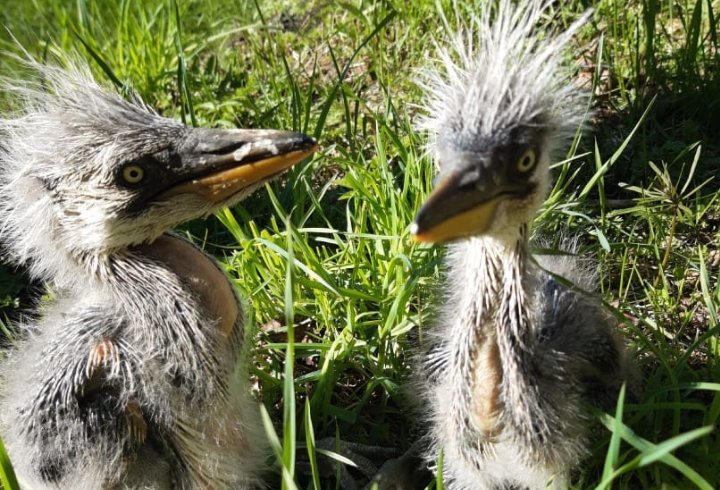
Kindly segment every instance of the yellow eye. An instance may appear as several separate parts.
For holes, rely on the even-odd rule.
[[[536,155],[533,149],[528,149],[520,158],[517,163],[517,170],[521,173],[525,173],[533,169],[535,165],[536,161]]]
[[[122,169],[122,177],[125,182],[129,184],[138,184],[143,180],[144,176],[144,169],[137,165],[128,165]]]

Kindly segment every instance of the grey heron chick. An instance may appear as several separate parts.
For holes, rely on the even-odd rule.
[[[431,334],[430,347],[422,361],[421,372],[429,432],[426,460],[433,462],[442,448],[444,454],[444,476],[451,489],[508,488],[565,488],[570,470],[587,454],[589,415],[588,405],[612,401],[629,372],[624,346],[598,299],[562,285],[529,258],[529,228],[551,185],[549,165],[554,154],[581,126],[588,98],[570,82],[570,71],[562,59],[568,41],[588,17],[589,12],[563,32],[555,35],[541,26],[551,0],[484,2],[482,12],[452,36],[449,46],[441,46],[438,64],[426,72],[427,116],[422,126],[429,131],[439,170],[438,182],[410,228],[419,242],[448,243],[446,297]],[[592,275],[584,265],[567,257],[547,257],[542,266],[586,289],[593,290]]]
[[[248,311],[216,261],[189,242],[169,232],[173,226],[233,204],[315,151],[314,139],[289,131],[237,129],[195,129],[158,115],[139,100],[129,101],[100,86],[82,64],[67,68],[43,66],[28,62],[38,75],[36,82],[6,82],[4,87],[22,106],[17,113],[0,121],[0,236],[11,260],[28,266],[31,275],[51,284],[55,295],[22,329],[25,333],[0,363],[0,432],[21,480],[30,488],[133,488],[174,489],[255,487],[264,461],[266,444],[257,407],[250,397],[246,367]]]

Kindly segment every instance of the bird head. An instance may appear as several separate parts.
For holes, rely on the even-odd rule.
[[[153,240],[176,224],[211,213],[221,207],[233,204],[315,151],[316,141],[300,133],[272,130],[190,128],[171,119],[161,117],[139,101],[129,101],[99,86],[84,67],[67,69],[41,67],[42,85],[5,87],[22,97],[22,108],[16,118],[0,121],[0,217],[0,235],[16,260],[44,260],[42,256],[57,254],[78,256],[103,254]]]
[[[551,2],[543,0],[529,0],[515,4],[509,0],[501,0],[494,10],[487,5],[481,15],[472,19],[472,25],[451,34],[449,48],[440,47],[438,63],[426,71],[423,84],[427,94],[427,114],[421,126],[430,132],[431,144],[439,169],[435,187],[419,211],[411,229],[417,240],[423,242],[445,242],[478,235],[501,236],[516,235],[523,224],[530,222],[545,198],[549,184],[549,167],[553,153],[566,138],[576,132],[584,116],[586,104],[584,94],[570,83],[567,70],[560,69],[563,49],[570,37],[587,18],[589,13],[564,32],[554,37],[537,26]]]
[[[522,224],[529,221],[542,203],[548,183],[549,156],[545,141],[546,133],[541,126],[518,126],[506,132],[500,133],[478,145],[476,140],[471,147],[457,141],[438,141],[437,156],[441,170],[431,195],[421,208],[412,227],[413,232],[418,240],[424,242],[444,242],[477,235],[493,235],[516,232]]]

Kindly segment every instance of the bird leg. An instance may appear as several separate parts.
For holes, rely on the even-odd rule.
[[[433,476],[431,471],[427,467],[421,455],[421,445],[415,442],[404,454],[397,458],[388,460],[380,468],[365,488],[365,490],[375,489],[378,490],[414,490],[426,488]]]
[[[429,481],[432,475],[425,469],[414,446],[404,454],[399,456],[400,449],[342,441],[329,437],[317,441],[319,471],[322,477],[334,477],[338,479],[342,489],[355,490],[361,488],[357,480],[370,482],[362,488],[367,489],[373,488],[373,484],[377,484],[379,490],[412,490],[425,487],[420,481]],[[345,464],[329,455],[330,451],[352,462],[353,466]],[[298,472],[309,474],[309,465],[299,461]],[[351,472],[351,468],[354,473],[361,475],[357,479]]]

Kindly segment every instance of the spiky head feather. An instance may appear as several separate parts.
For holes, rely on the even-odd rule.
[[[485,2],[480,13],[472,16],[466,24],[453,31],[444,17],[448,40],[437,43],[437,62],[422,74],[421,81],[426,93],[425,107],[427,114],[421,121],[421,128],[427,130],[435,142],[449,139],[456,145],[472,150],[474,145],[509,133],[517,126],[537,127],[546,132],[546,141],[555,142],[575,133],[586,113],[587,97],[585,93],[569,82],[569,68],[562,63],[568,42],[592,14],[588,11],[565,31],[553,35],[542,22],[553,1],[546,0],[528,0],[517,2],[501,0],[494,7]]]
[[[38,277],[59,279],[73,277],[72,265],[80,255],[111,250],[115,247],[155,237],[171,225],[166,219],[156,220],[156,229],[150,230],[136,224],[129,228],[122,211],[128,195],[112,185],[118,165],[149,152],[158,151],[186,130],[182,124],[159,116],[137,98],[132,101],[125,100],[116,92],[98,85],[85,64],[73,63],[66,67],[41,65],[34,61],[22,60],[34,76],[26,80],[2,79],[2,90],[9,94],[19,107],[16,113],[0,120],[0,236],[10,260],[30,264],[32,274]]]

